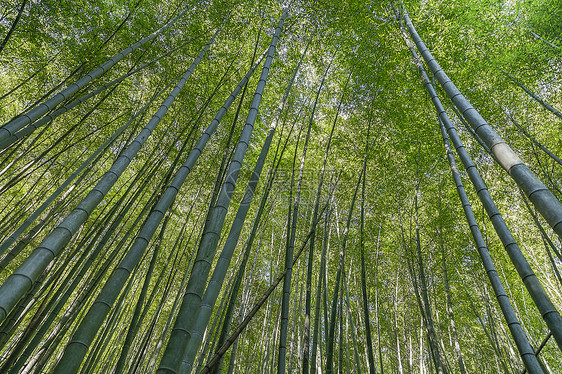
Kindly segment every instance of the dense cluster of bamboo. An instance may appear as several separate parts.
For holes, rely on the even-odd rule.
[[[296,58],[280,61],[299,21],[299,5],[269,9],[247,53],[222,48],[239,10],[235,4],[200,35],[190,35],[154,55],[149,52],[159,40],[167,40],[176,24],[193,14],[204,15],[210,5],[195,2],[176,11],[157,29],[88,71],[84,62],[59,84],[0,127],[0,198],[2,202],[0,257],[0,371],[8,373],[147,372],[170,373],[272,372],[335,373],[413,372],[414,366],[440,373],[469,372],[470,364],[460,344],[469,333],[461,330],[454,309],[443,227],[439,225],[439,254],[442,260],[446,316],[439,317],[429,288],[430,268],[423,252],[420,199],[423,174],[416,165],[409,236],[404,223],[393,230],[404,253],[395,274],[381,274],[384,251],[379,247],[383,222],[374,222],[370,197],[379,193],[370,183],[370,166],[380,131],[374,114],[367,114],[365,139],[357,136],[356,170],[329,173],[335,138],[349,120],[353,74],[338,65],[339,50],[329,54],[316,72],[306,63],[313,41],[322,30],[316,25]],[[553,180],[543,183],[473,106],[442,69],[420,37],[403,6],[392,5],[385,9],[396,17],[387,21],[403,36],[437,115],[437,128],[465,216],[464,226],[469,232],[496,300],[488,302],[483,317],[467,292],[474,314],[506,373],[508,364],[534,374],[562,368],[561,363],[540,354],[551,338],[555,358],[562,350],[561,299],[547,289],[515,235],[511,231],[457,129],[460,123],[516,183],[541,234],[557,281],[561,287],[559,242],[562,238],[562,209]],[[535,346],[494,256],[456,163],[454,149],[505,251],[544,322],[542,345]],[[173,57],[188,46],[193,54],[178,76],[157,81],[130,108],[97,117],[98,111],[126,83]],[[398,310],[405,282],[411,282],[413,325],[420,343],[413,342],[410,328],[407,350],[398,332],[407,322]],[[553,115],[561,117],[560,112],[507,72],[516,85]],[[511,121],[540,149],[558,164],[562,161],[507,114]],[[1,54],[26,9],[24,0],[0,48]],[[315,159],[317,182],[307,191],[306,171]],[[286,164],[290,171],[288,189],[274,190]],[[141,4],[140,0],[103,43],[105,47]],[[308,73],[316,87],[294,93]],[[459,118],[449,118],[438,83]],[[343,70],[345,79],[334,87],[329,80]],[[322,120],[327,132],[315,139],[314,130]],[[212,65],[212,59],[223,52],[230,61]],[[25,81],[0,97],[9,100]],[[205,86],[197,98],[189,84]],[[200,84],[209,70],[219,77]],[[331,112],[321,102],[330,91]],[[100,118],[96,126],[83,130],[92,118]],[[518,350],[505,360],[505,346]],[[382,291],[393,299],[383,307]],[[494,319],[496,305],[504,321]],[[500,337],[496,325],[510,331]],[[124,60],[129,64],[126,70],[116,70]],[[78,159],[64,158],[69,149]],[[449,335],[449,347],[445,346],[445,328]],[[419,363],[413,358],[415,349],[419,350]],[[447,328],[437,326],[444,317]],[[241,127],[239,117],[247,115]]]

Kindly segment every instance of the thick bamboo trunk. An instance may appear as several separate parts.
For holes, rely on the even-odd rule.
[[[509,174],[526,195],[557,234],[562,239],[562,204],[551,192],[519,158],[506,142],[502,139],[462,94],[433,57],[421,39],[405,11],[403,15],[410,35],[421,55],[438,81],[454,104],[495,156],[498,162]],[[562,348],[562,320],[558,320],[559,327],[550,326],[551,329],[560,330],[554,335],[561,350]],[[547,318],[546,313],[552,313],[543,311],[543,317]]]
[[[490,195],[486,186],[468,153],[461,142],[432,85],[416,54],[414,49],[410,47],[426,88],[436,109],[438,115],[453,143],[487,213],[510,258],[547,325],[551,330],[559,347],[562,351],[562,317],[548,296],[517,244]],[[478,128],[471,121],[476,118],[481,118],[471,106],[467,109],[462,105],[470,105],[462,96],[450,80],[444,81],[445,74],[441,71],[436,71],[438,65],[435,60],[428,60],[431,56],[417,35],[408,17],[404,15],[411,34],[419,49],[448,95],[455,91],[457,96],[452,99],[466,119],[474,128],[475,132],[482,138],[496,157],[502,162],[510,158],[513,153],[505,143],[498,141],[499,138],[486,122],[482,119]],[[549,202],[547,206],[543,206],[548,210],[552,209],[557,210],[556,205],[560,206],[560,217],[562,221],[562,206],[549,190],[547,191],[554,201]],[[527,339],[519,341],[518,346],[523,356],[530,356]],[[513,170],[522,170],[527,167],[519,161],[518,166],[512,164]],[[528,194],[528,184],[522,189]],[[542,207],[535,205],[540,213]],[[529,197],[532,202],[534,197]],[[562,225],[557,226],[562,230]],[[467,117],[466,112],[471,113]],[[530,358],[532,362],[537,360]],[[488,141],[493,138],[493,142]],[[531,361],[529,365],[534,365]],[[545,217],[550,224],[549,219]]]
[[[226,214],[236,182],[249,142],[267,80],[268,73],[273,59],[276,45],[288,10],[284,10],[270,45],[268,53],[244,128],[227,173],[227,179],[221,191],[208,228],[203,235],[194,264],[176,321],[157,372],[161,374],[166,373],[177,373],[180,367],[182,359],[190,337],[189,333],[192,329],[196,320],[197,312],[200,306],[203,290],[206,284],[212,260],[214,256]]]

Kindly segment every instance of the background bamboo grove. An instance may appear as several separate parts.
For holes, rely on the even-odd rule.
[[[0,372],[11,373],[519,373],[562,373],[562,168],[562,6],[558,0],[449,1],[260,1],[136,0],[68,1],[4,0],[0,5],[0,210]]]

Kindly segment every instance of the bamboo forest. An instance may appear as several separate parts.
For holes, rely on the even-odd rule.
[[[0,9],[0,373],[232,373],[375,374],[562,373],[562,2],[551,0],[1,0]]]

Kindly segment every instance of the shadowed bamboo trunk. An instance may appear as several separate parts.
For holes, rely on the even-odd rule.
[[[28,1],[29,0],[24,0],[21,5],[18,11],[18,13],[9,30],[7,34],[0,45],[0,54],[4,48],[9,40],[17,25],[24,11],[24,9]]]

